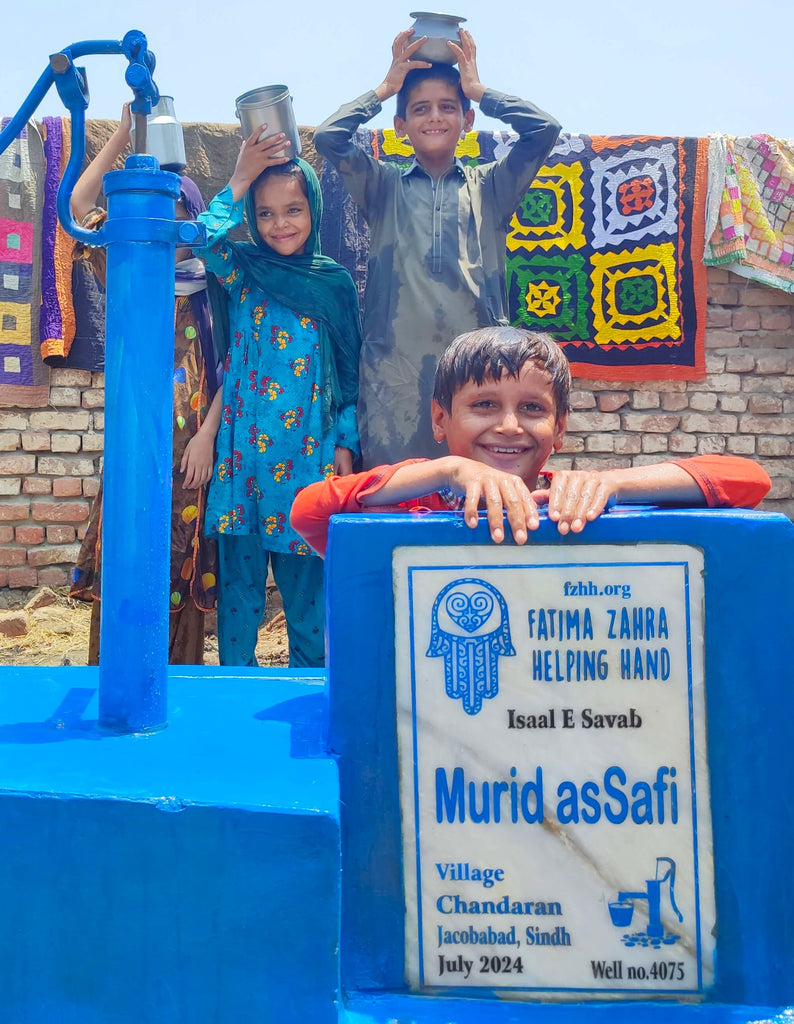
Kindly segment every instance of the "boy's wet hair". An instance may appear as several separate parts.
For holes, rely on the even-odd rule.
[[[297,180],[304,196],[308,197],[308,190],[305,176],[299,165],[293,159],[287,163],[273,166],[267,168],[255,179],[250,187],[254,196],[259,186],[263,184],[271,178],[276,176],[293,177]]]
[[[525,363],[530,363],[548,374],[555,403],[556,422],[569,412],[570,404],[571,375],[568,361],[562,350],[550,335],[506,326],[494,326],[475,330],[458,336],[442,354],[436,369],[433,397],[447,412],[451,412],[453,396],[469,381],[481,386],[485,380],[499,381],[505,374],[517,379]]]
[[[467,113],[471,106],[471,101],[462,91],[459,71],[451,65],[438,63],[428,68],[419,68],[409,71],[404,80],[403,84],[396,97],[396,115],[405,121],[407,106],[411,91],[424,82],[430,80],[439,80],[447,82],[457,89],[463,113]]]

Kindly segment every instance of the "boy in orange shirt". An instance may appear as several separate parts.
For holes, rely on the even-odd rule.
[[[410,460],[312,484],[299,493],[292,507],[291,525],[321,556],[325,553],[329,521],[332,514],[365,511],[406,512],[420,508],[435,511],[463,511],[466,525],[475,528],[480,510],[485,509],[493,542],[503,542],[505,513],[515,542],[523,545],[539,524],[538,506],[545,506],[561,534],[578,533],[614,502],[699,507],[755,507],[772,486],[766,472],[753,461],[731,456],[699,456],[655,465],[598,471],[545,471],[548,456],[561,448],[569,410],[570,372],[565,355],[550,336],[509,327],[487,327],[457,337],[438,361],[431,412],[435,441],[447,443],[450,455],[431,460]]]

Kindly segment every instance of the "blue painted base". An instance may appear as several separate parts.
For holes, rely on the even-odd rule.
[[[421,996],[361,994],[347,1002],[339,1017],[340,1024],[668,1024],[672,1020],[685,1024],[792,1024],[792,1009],[739,1005],[683,1005],[664,1003],[616,1003],[550,1004],[483,1001],[478,999],[436,998]]]
[[[0,922],[0,1018],[15,1024],[218,1024],[260,1021],[316,1023],[336,1020],[339,866],[338,791],[336,765],[322,754],[324,712],[323,674],[284,677],[275,672],[190,669],[169,675],[169,728],[143,737],[100,734],[96,726],[97,669],[4,669],[0,670]]]

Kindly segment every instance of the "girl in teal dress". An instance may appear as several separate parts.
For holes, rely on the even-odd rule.
[[[282,596],[289,638],[291,666],[320,667],[324,662],[322,562],[288,525],[294,495],[310,483],[330,475],[351,473],[353,457],[359,452],[355,413],[360,342],[357,295],[350,274],[319,251],[319,230],[322,208],[319,181],[308,163],[278,155],[286,149],[283,135],[258,141],[261,128],[243,144],[233,177],[199,218],[208,228],[207,248],[197,251],[222,286],[224,313],[215,293],[214,323],[228,332],[220,423],[216,444],[216,460],[207,503],[206,528],[219,542],[218,628],[221,664],[254,666],[257,631],[264,611],[268,563]],[[246,219],[253,243],[230,242],[226,235]]]

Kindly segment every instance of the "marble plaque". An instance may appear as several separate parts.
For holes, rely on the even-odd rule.
[[[407,983],[415,990],[444,988],[498,989],[502,999],[650,998],[699,999],[713,983],[715,908],[705,716],[702,551],[686,545],[656,544],[532,547],[398,548],[394,554],[397,702],[405,902]]]

